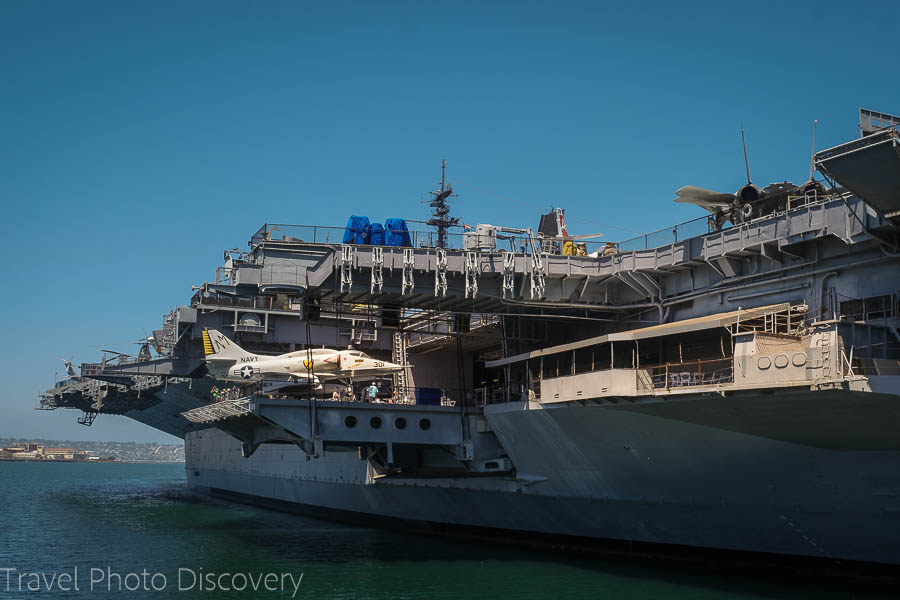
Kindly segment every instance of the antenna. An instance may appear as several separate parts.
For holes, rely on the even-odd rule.
[[[751,185],[751,178],[749,169],[749,165],[747,149],[745,139],[744,133],[744,129],[742,126],[741,131],[742,143],[745,162],[745,166],[747,177],[747,183]]]
[[[445,177],[446,159],[442,159],[442,165],[441,186],[439,191],[431,192],[433,199],[428,203],[433,209],[433,218],[427,221],[427,224],[436,227],[438,231],[438,236],[437,247],[442,248],[446,248],[446,238],[449,227],[454,226],[458,223],[459,219],[449,217],[450,208],[447,203],[449,199],[453,194],[452,186],[446,183]]]
[[[810,168],[809,181],[813,180],[815,161],[816,133],[817,127],[817,119],[814,120],[814,125],[812,143],[812,147]]]

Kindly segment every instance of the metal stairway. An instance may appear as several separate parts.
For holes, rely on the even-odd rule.
[[[409,381],[408,376],[408,371],[407,334],[400,332],[393,333],[393,362],[404,367],[404,368],[394,374],[394,389],[402,396],[407,393],[408,385]]]

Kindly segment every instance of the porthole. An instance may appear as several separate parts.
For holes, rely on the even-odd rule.
[[[774,363],[777,368],[784,368],[789,364],[789,360],[787,354],[779,354],[774,358]]]
[[[406,419],[402,417],[398,417],[394,422],[395,428],[399,430],[405,429],[407,423]]]
[[[421,430],[425,431],[429,429],[430,429],[431,425],[430,419],[424,418],[419,421],[419,426]]]
[[[357,420],[355,416],[350,415],[346,417],[345,416],[344,423],[347,428],[353,428],[357,425]]]
[[[374,429],[379,429],[382,425],[382,420],[379,416],[375,416],[370,419],[370,426]]]
[[[771,365],[771,359],[767,356],[761,356],[758,360],[758,368],[762,370],[768,369]]]
[[[792,360],[793,364],[798,367],[805,365],[807,361],[807,357],[805,353],[801,352],[798,352],[793,355]]]

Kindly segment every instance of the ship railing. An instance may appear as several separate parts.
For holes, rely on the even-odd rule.
[[[178,340],[178,314],[177,309],[174,309],[164,316],[163,327],[163,334],[160,338],[155,340],[155,344],[158,350],[164,355],[171,355]]]
[[[40,408],[50,410],[66,405],[65,398],[69,396],[79,394],[96,400],[106,382],[94,379],[68,379],[57,382],[54,388],[41,393]]]
[[[369,397],[369,382],[363,382],[334,391],[324,392],[321,388],[314,393],[308,390],[299,394],[287,394],[302,399],[313,397],[318,401],[325,402],[331,401],[410,405],[426,405],[452,407],[460,405],[482,407],[488,404],[506,402],[507,390],[503,385],[484,386],[473,388],[431,387],[399,387],[387,385],[379,385],[375,398]],[[235,387],[218,390],[209,396],[209,404],[189,412],[207,420],[217,415],[232,416],[237,413],[247,412],[250,399],[254,393],[264,393],[257,386],[241,388]],[[518,401],[521,394],[517,393],[513,399]]]
[[[232,400],[227,400],[200,407],[181,413],[188,421],[196,423],[202,423],[214,421],[226,418],[241,416],[250,412],[250,398],[246,397]]]
[[[355,386],[352,390],[347,388],[322,395],[321,391],[315,396],[321,401],[357,402],[368,403],[455,407],[460,405],[482,407],[486,405],[506,401],[506,389],[502,386],[486,386],[473,388],[401,387],[380,387],[375,399],[369,397],[368,386],[364,384]],[[514,399],[519,399],[518,393]]]
[[[616,252],[626,252],[651,249],[669,245],[692,238],[699,237],[734,227],[746,227],[751,223],[743,223],[735,225],[728,224],[722,228],[716,228],[715,223],[715,217],[711,215],[706,215],[684,222],[630,238],[616,244]],[[785,210],[770,212],[750,222],[755,222],[761,219],[767,219],[785,214],[790,211],[822,203],[841,196],[837,194],[828,194],[820,196],[816,193],[809,193],[805,195],[788,197]]]
[[[474,389],[474,404],[478,407],[483,407],[490,404],[495,404],[502,403],[507,401],[507,389],[503,386],[487,386]],[[515,401],[519,399],[518,393],[515,398]]]
[[[848,369],[849,374],[859,376],[900,376],[900,351],[886,351],[883,356],[854,356],[852,352],[856,349],[851,346],[851,353],[847,360],[851,363]]]
[[[216,271],[216,276],[215,283],[218,285],[233,285],[235,270],[232,266],[219,266]]]
[[[441,334],[453,332],[451,327],[454,321],[454,314],[449,312],[431,311],[427,312],[423,311],[409,316],[406,321],[404,328],[407,333],[420,332]],[[469,330],[499,324],[501,319],[498,315],[486,313],[472,313],[468,322]]]
[[[164,381],[164,378],[160,376],[147,376],[141,375],[141,376],[132,376],[132,389],[139,391],[144,391],[162,385]]]
[[[704,235],[714,232],[715,228],[709,216],[703,216],[692,220],[630,238],[616,244],[616,252],[623,252],[650,249],[676,243],[687,239]]]
[[[100,374],[107,366],[115,366],[129,364],[137,361],[137,357],[127,354],[122,353],[110,358],[105,354],[111,351],[105,351],[103,360],[98,363],[81,363],[80,368],[81,376],[83,377]]]
[[[723,359],[701,359],[676,363],[669,363],[637,369],[637,377],[638,389],[645,392],[687,387],[704,386],[712,386],[734,383],[733,362],[732,357]]]
[[[277,224],[265,223],[251,237],[250,246],[254,247],[265,241],[284,242],[297,242],[335,245],[343,243],[344,235],[348,228],[340,227],[312,225]],[[530,252],[530,238],[526,235],[498,233],[495,247],[491,251],[507,251],[519,253]],[[437,231],[432,230],[409,229],[410,247],[417,248],[436,248],[438,243]],[[452,250],[483,251],[488,249],[465,248],[465,232],[451,232],[445,234],[445,247]],[[581,240],[588,252],[601,251],[606,245],[607,241]],[[409,224],[416,221],[406,220]],[[561,252],[561,247],[557,249]]]
[[[301,312],[303,306],[298,302],[294,303],[292,299],[280,300],[273,296],[256,296],[252,297],[238,296],[233,296],[225,294],[217,294],[206,292],[197,292],[191,300],[192,307],[203,306],[215,306],[244,308],[256,310],[275,310]]]
[[[367,318],[359,319],[353,318],[346,319],[351,323],[351,327],[338,327],[337,332],[341,345],[354,344],[363,344],[376,342],[378,338],[378,330],[374,320]]]
[[[320,398],[326,401],[356,402],[413,405],[419,404],[428,405],[456,406],[459,398],[466,396],[465,392],[461,395],[455,390],[447,388],[380,386],[374,399],[369,394],[369,386],[365,384],[358,384],[335,392]]]
[[[445,340],[456,334],[453,327],[454,319],[452,313],[440,313],[428,318],[420,320],[404,329],[409,334],[409,349],[435,342]],[[484,329],[498,326],[501,320],[499,315],[494,315],[477,313],[471,315],[468,330],[462,335],[475,334]]]
[[[635,236],[619,242],[583,240],[588,253],[603,253],[609,244],[614,244],[617,253],[656,248],[717,232],[723,228],[716,228],[714,215],[705,215],[694,219]],[[316,225],[276,224],[265,223],[251,236],[250,245],[254,247],[265,241],[299,242],[335,245],[343,243],[344,235],[348,228]],[[756,221],[782,215],[794,210],[826,202],[840,196],[833,193],[820,196],[816,193],[791,197],[784,210],[771,212],[752,221]],[[522,253],[530,250],[530,238],[526,235],[498,234],[496,251],[505,250]],[[437,233],[432,230],[410,229],[409,233],[412,248],[433,248],[437,246]],[[465,251],[465,232],[452,232],[445,235],[446,248]],[[743,227],[750,223],[735,225],[727,224],[724,228]],[[421,222],[407,220],[408,223],[425,224]],[[561,253],[561,246],[555,250]]]

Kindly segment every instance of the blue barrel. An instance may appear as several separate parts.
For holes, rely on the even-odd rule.
[[[348,244],[368,244],[369,220],[367,216],[358,216],[354,215],[349,218],[343,237],[343,243]]]
[[[369,244],[382,246],[386,244],[386,235],[385,230],[381,223],[370,223],[368,230]]]
[[[386,246],[408,247],[412,246],[410,235],[406,223],[404,219],[396,218],[390,218],[385,221],[386,237]]]

